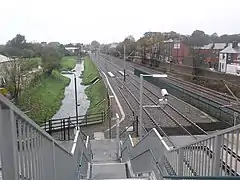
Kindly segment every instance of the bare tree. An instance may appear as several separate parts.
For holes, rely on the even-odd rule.
[[[3,66],[4,76],[6,80],[6,87],[8,90],[11,96],[11,99],[12,97],[17,105],[19,96],[23,84],[26,83],[24,78],[28,72],[38,65],[37,62],[30,59],[20,58],[13,59],[9,58],[9,61],[5,62]]]

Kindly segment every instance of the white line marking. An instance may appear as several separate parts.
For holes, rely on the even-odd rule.
[[[115,93],[110,83],[106,74],[102,71],[102,72],[106,79],[108,85],[115,99],[121,113],[121,117],[122,116],[120,121],[118,122],[120,123],[125,120],[125,114],[121,105],[118,98]],[[106,132],[115,127],[116,125],[115,123],[114,125],[106,130],[104,131]]]
[[[116,114],[116,118],[119,119],[119,116],[117,112]]]
[[[114,74],[112,72],[108,72],[108,73],[110,77],[114,77]]]

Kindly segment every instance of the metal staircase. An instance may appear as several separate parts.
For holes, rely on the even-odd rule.
[[[240,125],[215,133],[209,136],[202,136],[196,141],[188,141],[189,137],[170,137],[177,142],[183,141],[188,145],[169,146],[166,138],[160,136],[155,127],[150,131],[141,139],[133,139],[130,134],[122,141],[119,140],[119,133],[118,129],[116,139],[104,139],[104,137],[91,140],[89,136],[84,136],[79,129],[76,132],[74,140],[64,143],[60,143],[54,139],[24,114],[14,105],[0,94],[0,180],[68,180],[91,179],[144,179],[155,179],[159,180],[164,179],[239,179],[240,171],[240,163],[239,136]]]

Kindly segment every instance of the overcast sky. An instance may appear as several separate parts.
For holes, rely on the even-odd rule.
[[[216,32],[220,35],[226,33],[240,33],[240,0],[0,0],[0,44],[5,44],[7,40],[12,39],[15,35],[19,33],[26,36],[27,41],[58,41],[62,43],[77,42],[89,43],[93,40],[97,40],[101,43],[119,42],[129,35],[133,35],[137,40],[144,32],[151,31],[158,31],[163,32],[171,30],[185,34],[190,34],[196,29],[200,29],[210,34]]]

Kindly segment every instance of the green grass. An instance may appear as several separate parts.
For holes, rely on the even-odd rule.
[[[107,90],[103,81],[100,76],[96,66],[90,58],[91,57],[86,56],[84,60],[84,70],[82,78],[83,78],[83,84],[85,85],[89,85],[85,90],[85,92],[87,96],[90,101],[90,106],[87,111],[87,114],[91,114],[100,113],[104,111],[108,108],[107,95]],[[92,84],[96,79],[99,79],[98,83]],[[102,100],[106,99],[105,100],[105,101]]]
[[[76,62],[77,60],[75,56],[66,56],[62,58],[60,64],[60,69],[63,70],[70,70],[74,69],[75,65],[76,67]]]
[[[93,83],[93,81],[100,77],[99,72],[98,74],[97,68],[96,66],[90,58],[91,57],[87,56],[84,59],[84,71],[82,77],[82,84],[84,85],[88,85]]]
[[[41,65],[41,58],[39,57],[33,57],[35,58],[30,58],[30,60],[32,60],[35,64],[40,65]]]
[[[90,101],[90,106],[87,111],[87,114],[91,114],[100,113],[104,111],[108,108],[107,95],[107,90],[104,83],[102,79],[96,83],[90,86],[85,89],[85,92],[88,97],[88,98]],[[105,101],[102,100],[106,99],[105,100]]]
[[[70,81],[71,80],[61,75],[58,71],[53,71],[52,76],[46,77],[42,76],[40,81],[38,82],[37,82],[36,86],[28,88],[22,95],[19,102],[21,109],[28,111],[27,115],[38,123],[49,119],[57,112],[61,105],[61,102],[64,97],[65,86],[66,87],[69,83]]]

